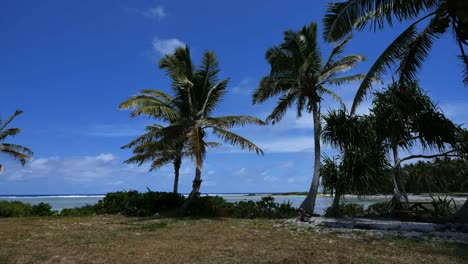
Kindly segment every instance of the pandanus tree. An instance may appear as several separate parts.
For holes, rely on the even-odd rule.
[[[398,201],[402,192],[405,200],[409,200],[406,195],[405,187],[401,179],[404,173],[402,170],[402,163],[416,159],[429,159],[437,157],[444,157],[460,155],[459,149],[461,142],[461,137],[464,133],[463,130],[443,115],[443,114],[431,100],[422,90],[417,82],[414,81],[404,85],[398,82],[391,83],[384,91],[376,93],[371,111],[375,118],[375,129],[377,134],[386,145],[393,160],[393,179],[395,199]],[[404,150],[409,151],[415,147],[421,147],[424,154],[417,154],[401,157],[400,150]]]
[[[314,174],[309,192],[300,207],[306,213],[313,214],[319,183],[321,150],[320,146],[321,124],[321,117],[320,104],[324,95],[328,95],[342,102],[339,98],[329,87],[353,81],[360,80],[365,76],[360,74],[344,76],[340,74],[352,68],[359,62],[363,61],[364,57],[360,55],[354,55],[342,56],[346,45],[351,38],[347,38],[333,47],[330,55],[324,61],[318,43],[317,24],[313,22],[308,26],[304,26],[300,31],[285,31],[284,40],[280,45],[267,49],[266,58],[271,68],[269,75],[262,78],[258,87],[253,94],[253,104],[264,102],[270,98],[280,96],[276,106],[265,121],[275,124],[283,118],[287,110],[295,104],[298,118],[302,116],[302,112],[305,111],[313,114],[314,138]]]
[[[9,137],[12,137],[19,134],[22,130],[18,128],[6,128],[16,117],[22,113],[21,109],[17,111],[5,121],[0,120],[0,152],[4,154],[8,155],[14,159],[17,160],[24,166],[26,162],[32,159],[33,152],[29,149],[21,145],[3,142]],[[3,170],[3,166],[4,165],[0,164],[0,174]]]
[[[178,193],[179,174],[184,152],[184,131],[177,127],[173,127],[164,130],[162,125],[155,124],[146,127],[146,133],[138,137],[121,148],[126,149],[133,148],[133,156],[124,162],[129,163],[136,163],[140,165],[147,162],[151,162],[150,171],[161,167],[172,162],[174,169],[174,177],[173,192]],[[143,90],[141,93],[133,96],[129,99],[120,104],[119,108],[124,109],[133,109],[130,115],[133,117],[144,115],[148,116],[165,123],[172,123],[183,122],[184,116],[184,103],[161,91],[155,90]]]
[[[429,54],[434,42],[441,38],[451,27],[460,51],[460,57],[465,67],[464,76],[464,84],[468,87],[468,58],[463,48],[468,45],[468,1],[463,0],[348,0],[341,2],[332,2],[328,6],[324,21],[325,28],[324,39],[329,42],[334,42],[344,38],[354,30],[363,30],[368,26],[374,30],[382,30],[387,27],[391,27],[394,22],[407,22],[411,23],[384,51],[377,59],[371,67],[360,86],[351,110],[352,114],[371,86],[372,80],[394,66],[397,66],[398,81],[404,83],[408,83],[416,79],[416,74]]]
[[[388,172],[389,165],[384,144],[378,138],[374,128],[375,120],[372,116],[366,115],[350,115],[343,109],[329,112],[324,118],[324,130],[322,136],[324,141],[334,147],[339,149],[340,153],[334,158],[325,157],[322,172],[322,184],[324,192],[331,193],[334,197],[333,203],[331,209],[328,214],[332,216],[341,216],[340,199],[342,195],[349,193],[362,195],[382,192],[388,177]]]

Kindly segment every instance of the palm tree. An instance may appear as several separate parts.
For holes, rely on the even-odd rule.
[[[216,117],[211,116],[226,92],[229,79],[219,81],[217,77],[219,70],[219,64],[214,52],[208,51],[204,53],[200,65],[196,68],[192,63],[189,47],[178,47],[173,54],[167,55],[159,61],[159,65],[172,80],[172,89],[175,95],[172,97],[159,91],[151,91],[157,93],[158,99],[142,98],[140,107],[131,114],[136,115],[143,114],[150,115],[168,122],[167,126],[158,128],[155,136],[159,141],[157,149],[166,151],[171,149],[175,146],[179,146],[178,151],[183,149],[183,153],[190,156],[194,160],[195,166],[195,176],[193,181],[192,190],[184,206],[185,210],[198,193],[202,182],[202,167],[209,147],[218,147],[219,143],[205,141],[210,132],[214,136],[229,144],[261,154],[264,152],[252,142],[228,130],[236,126],[244,126],[249,124],[264,125],[263,121],[251,116],[240,116],[236,115]],[[140,150],[146,152],[145,146]]]
[[[32,159],[33,152],[29,149],[21,145],[8,143],[4,143],[4,141],[7,137],[11,137],[16,135],[20,133],[22,129],[16,128],[6,128],[14,119],[14,118],[23,112],[20,110],[16,110],[14,114],[8,118],[6,122],[2,122],[0,119],[0,152],[6,154],[10,156],[14,159],[19,161],[24,166],[27,161]],[[3,170],[3,166],[4,165],[0,164],[0,174]]]
[[[300,207],[306,213],[313,214],[320,176],[320,147],[321,121],[320,104],[323,95],[327,94],[340,101],[339,97],[326,86],[331,85],[339,85],[352,81],[361,80],[364,76],[360,74],[342,77],[337,75],[354,67],[356,63],[363,61],[364,57],[360,55],[341,56],[350,37],[339,43],[333,48],[331,53],[325,61],[322,60],[322,55],[318,46],[317,24],[313,22],[308,26],[304,26],[300,31],[285,31],[284,40],[279,46],[275,46],[267,50],[266,58],[271,67],[271,73],[263,78],[253,95],[253,104],[261,103],[272,97],[281,96],[276,106],[267,118],[267,122],[275,123],[281,120],[289,107],[296,103],[297,117],[301,117],[303,111],[312,112],[314,125],[314,149],[315,153],[314,164],[314,174],[311,186],[307,196]]]
[[[464,0],[415,0],[411,1],[395,0],[382,1],[378,0],[349,0],[342,2],[329,3],[324,20],[325,28],[324,39],[330,43],[344,38],[353,30],[363,30],[368,25],[375,30],[383,30],[387,24],[391,26],[395,19],[399,22],[412,22],[385,50],[373,64],[360,86],[351,110],[352,114],[371,86],[372,80],[393,66],[398,65],[398,80],[404,84],[414,80],[417,72],[421,67],[435,41],[439,39],[446,33],[447,29],[452,28],[461,53],[460,57],[465,67],[464,76],[464,84],[468,87],[468,57],[464,50],[464,46],[468,45],[468,1]],[[419,31],[417,27],[425,23],[424,28]]]
[[[146,162],[152,162],[150,172],[154,169],[159,168],[171,162],[174,167],[174,179],[173,192],[178,193],[179,172],[182,164],[184,141],[183,135],[184,131],[177,128],[169,130],[163,130],[163,126],[155,124],[146,128],[147,132],[141,136],[133,140],[126,145],[122,147],[123,149],[134,148],[133,152],[134,156],[125,161],[127,163],[137,163],[139,166]],[[184,103],[163,92],[156,90],[143,90],[141,93],[133,96],[129,99],[120,104],[119,109],[133,109],[131,116],[134,117],[141,115],[145,115],[167,123],[177,123],[184,119]],[[165,135],[164,133],[170,133]]]
[[[183,121],[172,123],[162,130],[173,129],[184,131],[185,149],[195,162],[195,176],[193,181],[192,190],[184,206],[185,209],[196,196],[199,192],[201,186],[202,180],[201,174],[208,147],[215,147],[220,145],[219,143],[207,142],[206,139],[210,131],[212,135],[225,142],[235,146],[255,152],[258,154],[263,154],[262,150],[252,142],[228,130],[236,126],[244,126],[249,124],[264,125],[265,123],[257,118],[249,116],[238,116],[238,115],[215,117],[212,116],[214,111],[226,92],[229,79],[219,81],[217,77],[219,70],[219,64],[214,52],[208,51],[203,54],[200,65],[196,68],[191,61],[190,51],[188,47],[182,48],[177,48],[173,55],[166,55],[160,62],[160,66],[171,77],[177,100],[181,102],[184,110],[184,114]]]

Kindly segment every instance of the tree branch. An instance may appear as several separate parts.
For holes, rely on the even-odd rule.
[[[457,156],[457,155],[450,154],[456,152],[456,150],[451,150],[446,152],[432,155],[411,155],[401,159],[399,159],[395,165],[395,167],[397,167],[403,162],[412,159],[419,158],[423,158],[428,159],[432,158],[446,156],[444,157]]]

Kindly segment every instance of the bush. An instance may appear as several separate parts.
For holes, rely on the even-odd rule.
[[[380,202],[372,204],[367,208],[366,213],[369,216],[385,216],[389,215],[390,211],[390,206],[388,202]]]
[[[438,196],[435,198],[431,195],[432,200],[432,204],[434,209],[433,216],[437,219],[445,217],[453,214],[457,211],[457,207],[455,202],[453,198],[450,198],[446,196],[442,198]]]
[[[281,204],[275,203],[273,197],[265,197],[256,202],[252,201],[242,201],[234,203],[230,203],[226,201],[221,197],[215,196],[206,196],[202,197],[196,197],[192,204],[190,205],[188,214],[191,216],[202,217],[222,217],[245,218],[251,219],[254,218],[286,218],[293,217],[298,215],[297,210],[293,207],[291,203],[285,203]]]
[[[0,201],[0,217],[18,217],[27,216],[30,214],[32,206],[29,204],[24,203],[17,201]]]
[[[99,206],[99,213],[116,214],[122,214],[128,216],[151,216],[158,213],[162,213],[172,211],[174,211],[183,204],[184,196],[180,194],[149,191],[145,193],[140,193],[137,191],[125,191],[121,192],[115,192],[106,194]]]
[[[52,210],[50,204],[44,203],[40,203],[36,205],[32,205],[18,201],[0,201],[0,217],[14,217],[37,216],[51,216],[56,214],[56,212]]]
[[[55,214],[56,214],[56,212],[52,210],[52,208],[50,204],[41,202],[42,203],[40,203],[31,207],[30,215],[33,216],[51,216]]]
[[[333,206],[331,206],[326,209],[325,216],[329,217],[342,216],[356,217],[360,217],[365,215],[365,212],[363,206],[359,204],[352,203],[348,203],[346,204],[342,204],[339,206],[339,210],[337,213],[336,210]]]
[[[224,198],[217,196],[197,196],[189,206],[186,213],[190,216],[201,217],[224,217],[228,216],[232,214],[233,207],[233,203],[228,203]]]

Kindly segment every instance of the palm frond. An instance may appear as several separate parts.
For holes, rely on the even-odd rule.
[[[268,117],[266,118],[266,122],[269,123],[275,124],[281,120],[284,116],[287,110],[297,99],[297,93],[292,92],[280,97],[275,107]]]
[[[231,128],[236,126],[240,126],[243,127],[250,124],[259,125],[263,125],[267,124],[263,121],[255,117],[242,115],[240,116],[227,116],[213,117],[209,117],[202,119],[197,122],[200,127],[212,127],[227,128]]]
[[[292,78],[284,76],[285,77],[279,77],[273,78],[270,76],[264,76],[261,80],[257,89],[253,92],[252,99],[252,104],[256,104],[264,102],[270,98],[274,97],[288,91],[290,88],[294,87],[295,80]]]
[[[339,56],[343,53],[347,43],[352,39],[352,35],[350,35],[344,39],[334,46],[329,56],[324,65],[326,67],[327,65],[331,65],[334,62],[335,58]],[[324,71],[326,70],[321,70]]]
[[[342,99],[334,92],[333,91],[322,86],[318,89],[320,95],[321,94],[328,94],[330,96],[341,105],[342,109],[344,109],[346,112],[346,106]]]
[[[0,131],[0,141],[3,141],[6,137],[13,136],[14,136],[20,133],[22,131],[18,128],[11,128],[4,130]]]
[[[13,150],[16,151],[21,152],[26,155],[29,156],[35,155],[34,154],[29,148],[28,148],[21,145],[15,144],[5,143],[1,143],[0,151],[2,151],[5,149]],[[29,157],[31,158],[33,157]]]
[[[1,123],[0,121],[0,131],[4,130],[6,126],[13,121],[15,117],[23,113],[23,111],[21,110],[16,110],[14,114],[8,118],[6,122],[5,123]]]
[[[439,21],[436,17],[430,21],[429,25],[414,38],[406,47],[400,57],[400,64],[397,70],[399,77],[399,81],[404,83],[408,83],[416,79],[416,74],[417,70],[421,68],[423,62],[428,55],[428,53],[432,47],[434,41],[442,36],[442,33],[437,29]]]
[[[229,131],[219,128],[213,128],[213,134],[222,140],[234,146],[238,146],[242,149],[247,149],[250,151],[254,151],[258,154],[263,154],[263,150],[250,141],[245,138],[244,138],[239,135]]]
[[[324,33],[324,39],[328,42],[333,42],[343,38],[349,34],[354,29],[363,30],[370,22],[372,30],[382,29],[386,23],[393,25],[392,17],[396,17],[400,21],[412,19],[419,17],[421,13],[432,10],[435,6],[440,5],[440,0],[403,1],[389,0],[350,0],[338,3],[334,2],[327,6],[326,14],[323,21],[325,26]]]
[[[205,143],[206,147],[213,148],[221,147],[222,145],[221,143],[217,142],[207,142]]]
[[[328,80],[338,74],[349,70],[354,67],[357,63],[365,61],[366,59],[364,56],[360,55],[348,55],[334,62],[329,65],[324,65],[324,70],[319,77],[321,82],[328,82]]]
[[[163,167],[163,166],[169,164],[167,163],[172,163],[174,161],[174,157],[168,156],[164,156],[154,160],[151,164],[149,171],[154,171],[152,170],[157,169]]]
[[[14,149],[8,148],[0,148],[0,152],[8,155],[12,157],[13,159],[17,160],[21,161],[20,162],[23,166],[25,165],[27,161],[32,159],[32,157],[28,155]]]
[[[215,86],[210,89],[205,99],[202,107],[198,113],[199,116],[205,116],[209,114],[214,110],[216,106],[220,101],[225,93],[226,93],[226,90],[229,80],[230,79],[226,79],[216,84]]]
[[[387,68],[389,68],[396,63],[399,57],[402,52],[406,47],[414,38],[416,34],[416,24],[412,24],[395,39],[385,50],[377,59],[371,67],[365,77],[362,81],[356,93],[350,113],[354,114],[358,106],[362,101],[368,92],[372,87],[372,83],[384,73]]]
[[[349,76],[341,77],[340,77],[329,80],[328,81],[329,84],[335,85],[339,86],[345,83],[353,82],[358,81],[362,81],[365,77],[367,75],[363,74],[358,74]]]

